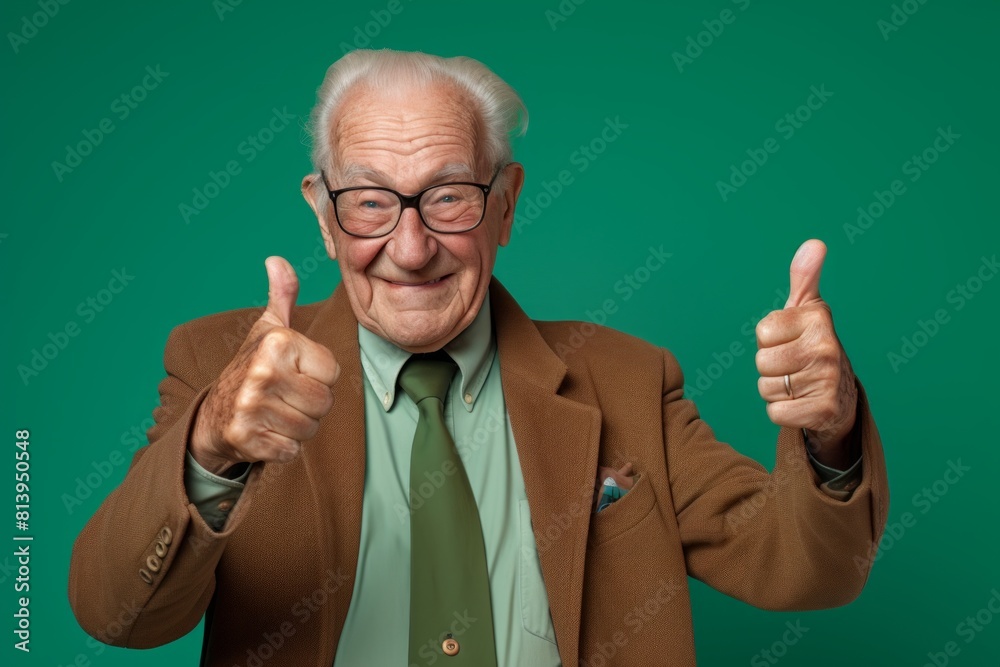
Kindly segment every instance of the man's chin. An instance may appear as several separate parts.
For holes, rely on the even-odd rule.
[[[383,330],[385,338],[399,347],[405,350],[416,353],[433,351],[441,348],[454,337],[453,331],[456,323],[452,323],[448,326],[442,326],[442,322],[435,322],[433,326],[429,327],[424,323],[408,326],[404,323],[398,323],[391,327]]]

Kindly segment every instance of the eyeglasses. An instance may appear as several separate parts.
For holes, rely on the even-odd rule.
[[[496,179],[503,167],[496,171],[488,185],[468,182],[448,183],[429,187],[413,195],[405,195],[388,188],[361,186],[332,190],[322,169],[321,174],[334,208],[338,225],[348,235],[364,238],[375,238],[387,235],[395,229],[405,209],[416,208],[423,224],[433,232],[451,234],[466,232],[476,228],[485,217],[486,201]]]

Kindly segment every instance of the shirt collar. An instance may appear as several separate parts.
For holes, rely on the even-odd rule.
[[[458,365],[462,404],[471,412],[488,375],[496,348],[491,315],[490,300],[488,292],[479,312],[471,324],[443,348]],[[380,399],[384,410],[389,411],[395,401],[398,375],[411,353],[380,337],[359,324],[358,332],[362,366],[370,384]]]

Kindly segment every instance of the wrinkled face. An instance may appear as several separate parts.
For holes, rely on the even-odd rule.
[[[456,234],[439,234],[424,226],[415,208],[406,209],[395,229],[386,236],[371,239],[353,237],[340,230],[320,176],[311,174],[302,181],[303,193],[317,215],[330,258],[337,259],[354,314],[363,327],[411,352],[437,351],[475,320],[486,294],[498,247],[509,242],[515,204],[524,178],[520,164],[506,166],[507,185],[504,192],[494,190],[489,193],[484,221],[472,231]],[[326,172],[332,189],[367,185],[386,187],[410,195],[432,185],[458,181],[489,183],[493,168],[477,154],[480,130],[468,98],[450,86],[437,86],[427,89],[404,89],[390,92],[355,89],[342,104],[328,138],[335,153],[336,170]]]

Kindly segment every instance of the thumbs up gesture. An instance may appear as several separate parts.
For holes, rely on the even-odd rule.
[[[826,250],[824,242],[814,239],[801,244],[792,261],[790,272],[790,294],[783,310],[772,311],[755,327],[758,349],[755,359],[759,374],[758,389],[767,406],[768,417],[778,425],[806,429],[809,445],[815,458],[825,465],[843,470],[850,465],[846,444],[856,418],[857,391],[853,370],[834,329],[831,310],[819,295],[819,281]]]
[[[242,345],[206,396],[198,411],[189,447],[194,458],[210,472],[220,473],[235,463],[260,461],[287,462],[296,456],[303,440],[311,438],[318,430],[319,420],[329,412],[333,403],[333,386],[339,374],[339,368],[331,351],[290,328],[292,312],[298,293],[298,279],[291,265],[281,257],[269,257],[265,262],[269,283],[269,296],[266,309],[252,327]]]

